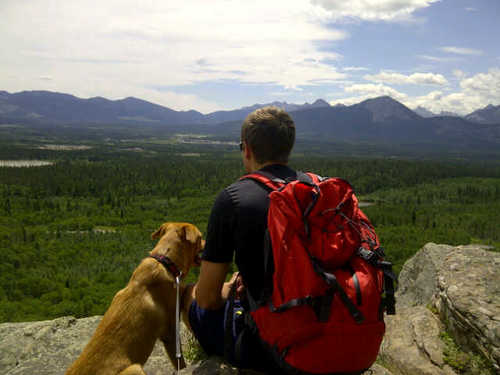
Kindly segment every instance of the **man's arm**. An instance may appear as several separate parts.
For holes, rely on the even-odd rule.
[[[199,278],[195,288],[195,298],[199,306],[204,309],[215,310],[223,306],[224,303],[227,298],[228,292],[231,282],[224,283],[227,273],[230,267],[230,263],[216,263],[203,260],[201,266]]]
[[[205,309],[214,310],[222,307],[227,297],[229,288],[228,283],[224,283],[228,271],[232,262],[235,245],[234,236],[236,223],[234,213],[235,209],[231,198],[225,188],[218,195],[212,208],[207,229],[206,242],[202,258],[202,262],[199,277],[194,290],[194,295],[197,302],[200,307]]]

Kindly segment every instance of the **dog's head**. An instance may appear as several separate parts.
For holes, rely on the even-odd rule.
[[[169,257],[185,275],[192,266],[199,266],[201,261],[200,256],[206,242],[202,239],[202,235],[198,228],[192,224],[188,223],[167,222],[161,225],[159,229],[152,233],[151,238],[158,241],[150,255],[161,255]]]

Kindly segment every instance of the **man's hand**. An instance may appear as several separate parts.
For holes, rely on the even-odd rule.
[[[242,279],[243,278],[239,277],[239,272],[235,272],[229,281],[224,283],[222,290],[222,297],[225,301],[229,298],[229,294],[233,284],[236,283],[237,287],[236,292],[236,298],[239,299],[242,297],[245,290],[245,286],[243,284]]]

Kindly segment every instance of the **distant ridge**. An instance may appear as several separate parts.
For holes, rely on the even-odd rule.
[[[290,112],[311,108],[330,107],[326,101],[319,99],[312,104],[306,103],[302,105],[276,101],[271,103],[260,104],[229,111],[217,111],[204,115],[195,110],[183,111],[178,111],[140,99],[132,97],[118,100],[111,100],[101,97],[95,97],[87,99],[82,99],[69,94],[46,91],[26,91],[10,94],[5,91],[0,91],[0,117],[20,120],[25,119],[30,120],[37,119],[42,122],[95,123],[144,122],[158,122],[166,124],[214,124],[232,121],[240,121],[257,108],[272,105],[282,108]]]
[[[438,114],[434,113],[427,109],[421,106],[417,106],[413,111],[422,117],[426,118],[442,116],[457,117],[462,117],[456,113],[448,111],[442,111]]]
[[[500,124],[500,105],[496,106],[491,104],[481,109],[479,109],[465,116],[466,119],[470,121],[486,124]]]
[[[321,99],[319,99],[311,104],[307,103],[301,105],[299,104],[291,104],[284,102],[275,101],[270,103],[262,104],[257,104],[239,109],[226,111],[218,111],[207,114],[204,119],[201,120],[200,123],[211,124],[233,121],[241,121],[249,114],[255,110],[267,106],[275,106],[283,109],[288,112],[293,112],[307,109],[316,108],[331,107],[328,103]]]
[[[131,97],[119,100],[110,100],[100,97],[85,99],[78,98],[72,95],[45,91],[25,91],[12,94],[7,93],[0,96],[0,117],[15,119],[37,119],[43,122],[49,121],[59,123],[117,123],[137,120],[179,124],[186,123],[194,123],[204,117],[201,113],[194,111],[177,111],[139,99]]]
[[[399,102],[388,96],[382,96],[375,98],[366,100],[353,106],[355,108],[363,108],[367,110],[371,113],[373,122],[383,122],[387,120],[416,120],[421,117]]]
[[[234,139],[239,137],[241,122],[249,113],[258,108],[268,105],[275,105],[290,112],[295,122],[298,139],[309,139],[318,142],[362,142],[400,145],[411,144],[421,144],[432,150],[431,144],[461,149],[478,148],[484,149],[497,148],[500,143],[500,121],[494,123],[500,107],[490,106],[471,114],[468,119],[450,116],[423,117],[387,95],[366,100],[360,103],[348,106],[342,105],[331,106],[326,101],[319,99],[310,104],[306,103],[300,105],[277,101],[265,104],[259,104],[230,111],[218,111],[204,115],[196,111],[177,111],[133,97],[117,100],[111,100],[100,97],[85,99],[78,98],[72,95],[43,91],[28,91],[12,94],[0,90],[0,122],[11,122],[37,125],[72,125],[77,128],[89,125],[102,127],[126,124],[137,131],[146,126],[154,126],[169,131],[203,134]]]

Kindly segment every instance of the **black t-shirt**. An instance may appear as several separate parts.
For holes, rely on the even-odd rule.
[[[245,178],[234,183],[218,194],[211,212],[207,230],[206,243],[202,258],[208,261],[218,263],[231,263],[235,254],[234,260],[253,298],[258,299],[264,285],[264,255],[263,251],[265,235],[265,231],[267,227],[267,215],[269,203],[268,196],[270,189],[257,181]],[[285,165],[275,164],[264,167],[260,170],[283,180],[296,177],[296,172]]]

